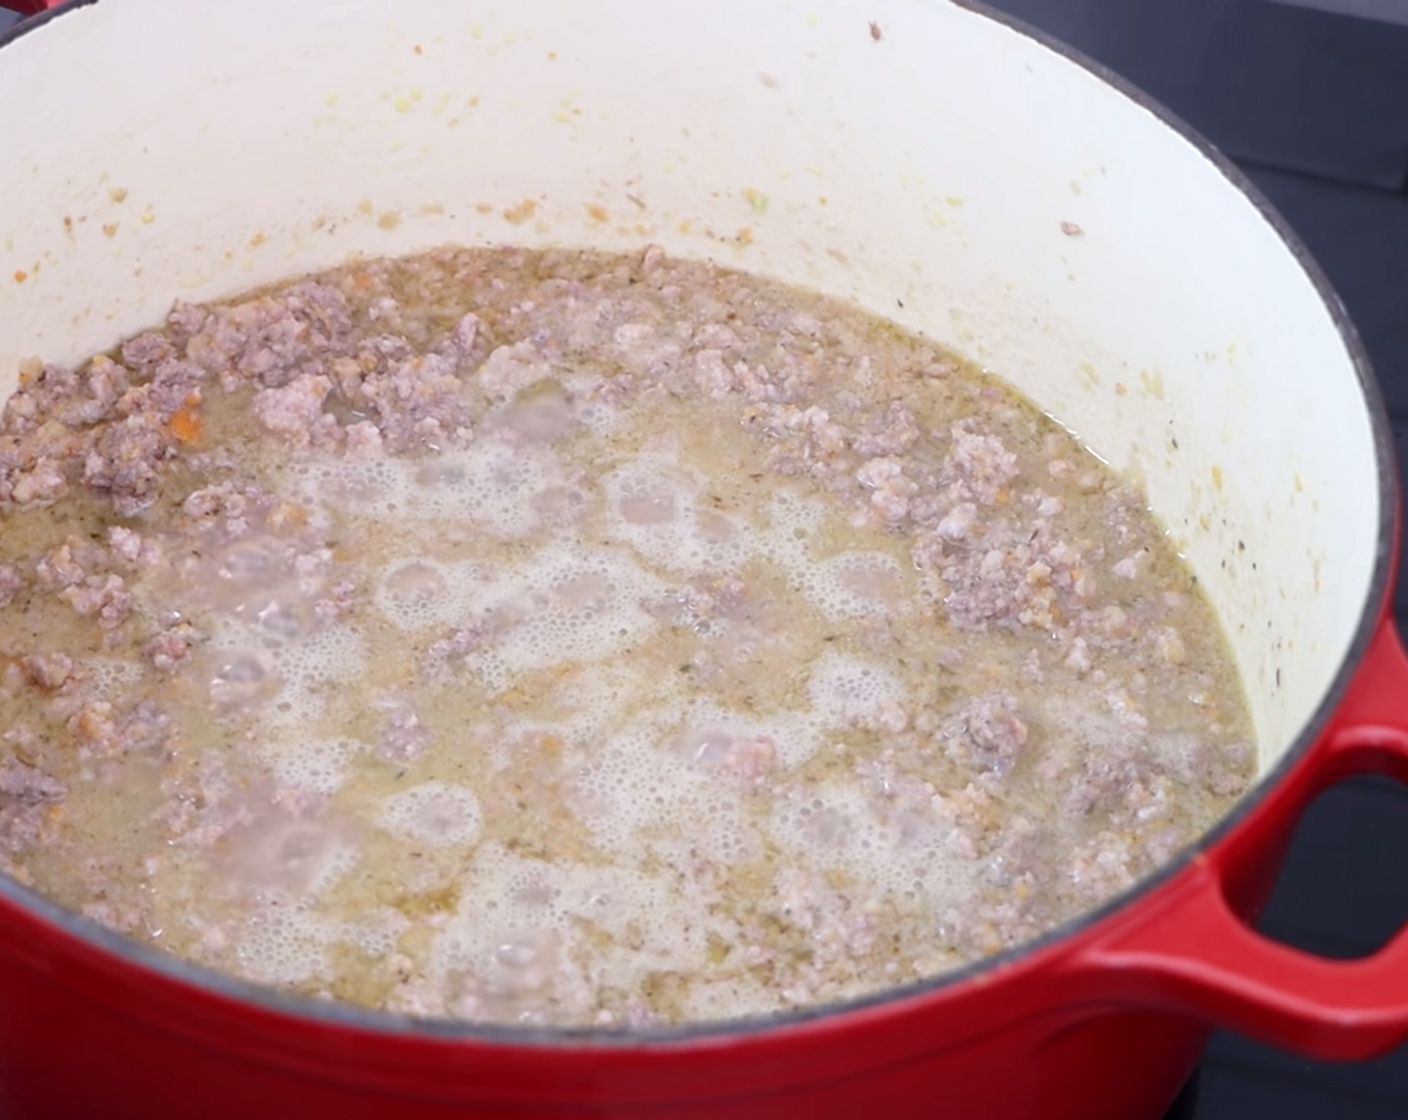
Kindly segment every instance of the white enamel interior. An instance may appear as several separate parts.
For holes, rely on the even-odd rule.
[[[1349,646],[1369,590],[1380,510],[1370,419],[1347,349],[1314,286],[1258,210],[1194,146],[1103,81],[1005,26],[944,0],[722,0],[690,5],[617,0],[424,0],[392,7],[379,0],[103,0],[39,26],[0,52],[0,297],[0,399],[13,388],[19,359],[77,360],[161,319],[174,297],[201,301],[365,254],[398,254],[450,242],[556,244],[625,248],[656,242],[672,252],[773,274],[848,298],[933,335],[1000,372],[1120,469],[1136,472],[1220,610],[1242,667],[1268,766],[1293,739],[1329,687]]]

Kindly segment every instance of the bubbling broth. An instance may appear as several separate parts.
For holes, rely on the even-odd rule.
[[[0,869],[98,921],[192,961],[270,985],[399,1012],[498,1023],[635,1026],[732,1018],[839,1000],[937,974],[1027,940],[1122,891],[1213,825],[1252,778],[1250,718],[1218,623],[1136,487],[1112,474],[1023,398],[936,345],[845,305],[752,276],[662,256],[494,249],[364,262],[209,308],[178,304],[165,324],[74,370],[36,366],[6,404],[0,454]]]

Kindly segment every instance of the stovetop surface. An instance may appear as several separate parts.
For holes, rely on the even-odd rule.
[[[1389,403],[1403,476],[1408,453],[1408,28],[1253,0],[988,0],[1003,9],[1065,40],[1151,93],[1236,160],[1294,227],[1335,284],[1361,333]],[[1267,934],[1325,955],[1349,957],[1371,952],[1408,917],[1408,789],[1383,780],[1353,780],[1326,793],[1306,816],[1261,927]],[[1394,1120],[1408,1115],[1408,1045],[1368,1063],[1316,1063],[1223,1032],[1215,1037],[1196,1075],[1165,1120],[1235,1120],[1267,1116],[1283,1120]],[[1400,627],[1408,620],[1408,581],[1401,581],[1396,602]],[[0,31],[12,23],[12,14],[0,9]]]

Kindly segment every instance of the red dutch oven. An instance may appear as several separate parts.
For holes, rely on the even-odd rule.
[[[1388,617],[1398,514],[1388,427],[1376,387],[1344,311],[1297,241],[1233,167],[1147,99],[1059,46],[980,7],[940,0],[721,0],[689,7],[614,0],[428,0],[393,10],[380,1],[75,0],[18,26],[0,44],[0,398],[28,355],[73,362],[161,319],[173,299],[206,300],[365,254],[403,253],[447,243],[662,247],[789,279],[857,302],[945,340],[1008,378],[1116,467],[1138,477],[1220,613],[1242,671],[1259,739],[1260,777],[1224,821],[1167,867],[1096,912],[964,971],[855,1002],[757,1020],[621,1033],[494,1029],[378,1014],[282,994],[191,967],[64,911],[17,883],[0,878],[0,1115],[18,1117],[602,1115],[1066,1117],[1093,1120],[1159,1116],[1188,1074],[1214,1024],[1322,1058],[1369,1057],[1408,1037],[1408,931],[1365,960],[1327,961],[1266,940],[1251,928],[1300,813],[1330,783],[1371,771],[1408,781],[1408,662]]]

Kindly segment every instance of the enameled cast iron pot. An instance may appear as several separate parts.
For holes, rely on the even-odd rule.
[[[1408,779],[1408,663],[1387,618],[1397,511],[1387,423],[1363,354],[1338,302],[1296,241],[1232,167],[1155,106],[1108,75],[990,12],[938,0],[711,0],[693,4],[614,0],[300,0],[101,0],[68,4],[19,26],[0,58],[0,398],[12,389],[22,356],[75,361],[161,319],[175,297],[201,301],[365,254],[401,253],[453,242],[638,248],[645,243],[779,276],[843,296],[949,342],[1007,377],[1119,469],[1137,474],[1222,615],[1243,672],[1260,740],[1260,779],[1225,821],[1190,852],[1101,911],[955,977],[771,1021],[621,1035],[504,1030],[411,1021],[282,996],[171,961],[0,880],[0,1116],[421,1117],[556,1111],[584,1115],[1076,1117],[1091,1120],[1158,1116],[1190,1070],[1213,1023],[1320,1056],[1369,1056],[1408,1036],[1408,932],[1359,962],[1325,961],[1267,941],[1249,929],[1300,812],[1329,783],[1368,770]]]

